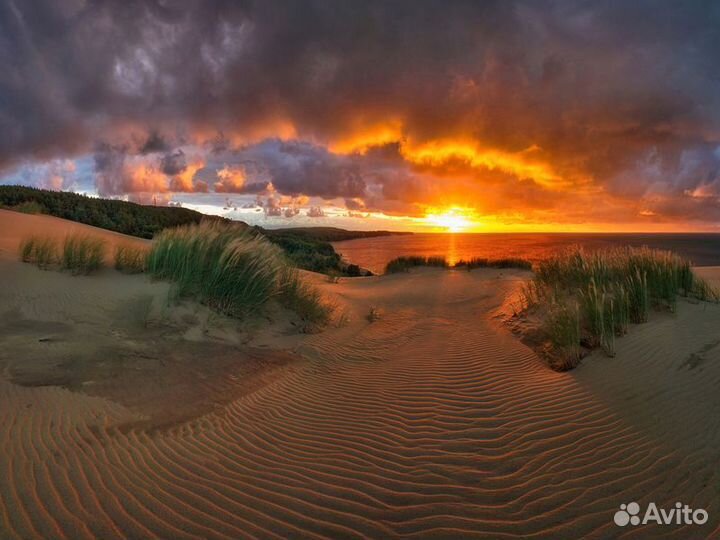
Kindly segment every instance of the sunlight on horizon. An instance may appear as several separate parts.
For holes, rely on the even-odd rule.
[[[428,213],[423,221],[429,224],[444,228],[448,232],[454,233],[467,231],[470,228],[476,228],[482,224],[478,222],[475,222],[459,208],[452,208],[441,213]]]

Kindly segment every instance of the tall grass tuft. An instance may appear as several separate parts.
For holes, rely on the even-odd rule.
[[[541,283],[557,285],[567,289],[586,288],[592,278],[599,287],[603,288],[641,276],[636,285],[646,287],[649,299],[657,304],[672,308],[678,295],[694,296],[701,300],[710,299],[701,280],[694,275],[689,262],[668,251],[647,248],[617,247],[588,254],[580,248],[572,248],[566,252],[541,262],[536,269],[536,278]]]
[[[58,259],[58,247],[57,242],[54,238],[46,237],[31,236],[23,240],[20,245],[19,250],[21,261],[35,264],[42,269],[46,269],[56,263]]]
[[[279,262],[280,256],[279,250],[260,237],[248,234],[231,240],[221,252],[217,244],[209,245],[210,260],[216,263],[208,269],[201,264],[199,270],[207,278],[200,281],[200,294],[210,305],[225,313],[232,315],[242,315],[247,307],[258,307],[277,293],[282,266]],[[192,271],[189,276],[194,279]]]
[[[614,317],[613,318],[613,325],[616,335],[621,336],[627,334],[630,317],[630,305],[629,296],[626,287],[621,284],[615,290],[614,298],[612,298],[613,306],[611,306]]]
[[[630,321],[634,323],[641,323],[648,322],[650,303],[647,282],[647,275],[639,269],[634,272],[626,276],[625,285],[627,289],[629,317]]]
[[[605,333],[605,316],[604,312],[605,304],[605,293],[600,291],[592,278],[586,290],[579,290],[582,308],[583,317],[590,335],[591,345],[596,347],[602,344]]]
[[[173,280],[179,295],[196,297],[214,309],[231,316],[243,317],[275,297],[303,317],[313,318],[315,323],[330,315],[319,312],[329,309],[322,304],[319,293],[301,282],[296,272],[292,271],[280,248],[267,241],[264,237],[237,225],[218,222],[204,222],[200,224],[165,230],[156,237],[147,258],[147,270],[154,278]]]
[[[546,332],[552,343],[558,342],[557,334],[567,335],[567,314],[556,307],[559,298],[576,298],[579,303],[579,322],[583,341],[590,347],[600,347],[610,356],[615,355],[615,338],[627,332],[628,323],[642,323],[648,320],[650,306],[675,312],[678,295],[691,296],[701,300],[718,301],[719,294],[703,280],[694,275],[689,262],[670,252],[645,248],[624,247],[607,249],[590,254],[579,248],[574,248],[539,263],[535,269],[535,278],[523,290],[526,306],[545,306]]]
[[[74,274],[89,274],[98,270],[103,267],[105,256],[106,246],[106,242],[99,238],[78,234],[71,234],[64,239],[60,262],[62,268],[69,270]]]
[[[141,273],[145,271],[148,253],[148,249],[131,245],[117,245],[115,252],[115,267],[118,271],[129,274]]]
[[[550,306],[544,327],[556,352],[552,360],[552,367],[559,371],[565,371],[576,367],[580,359],[580,319],[577,303],[563,303],[555,302]]]

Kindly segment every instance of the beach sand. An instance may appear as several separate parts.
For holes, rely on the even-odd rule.
[[[503,323],[528,272],[488,269],[469,272],[420,269],[407,274],[328,281],[319,275],[310,278],[336,306],[336,322],[320,334],[293,333],[293,321],[278,311],[264,321],[239,323],[211,314],[200,305],[170,302],[168,285],[107,270],[91,277],[76,277],[15,262],[14,247],[30,227],[61,229],[62,220],[0,212],[0,276],[0,374],[0,538],[427,538],[623,538],[719,536],[720,436],[720,306],[680,300],[677,314],[659,313],[618,341],[615,359],[596,351],[571,373],[552,372]],[[612,519],[620,504],[635,501],[670,508],[677,501],[709,511],[708,525],[616,527]],[[720,270],[702,270],[709,278],[720,279]]]

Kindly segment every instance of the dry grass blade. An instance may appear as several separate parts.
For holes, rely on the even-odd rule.
[[[60,262],[63,269],[69,270],[75,274],[89,274],[98,270],[103,267],[105,256],[106,246],[106,242],[102,239],[86,235],[75,234],[71,234],[64,239]]]
[[[115,252],[115,268],[121,272],[131,274],[144,272],[146,270],[148,251],[150,250],[143,248],[130,245],[117,245]]]
[[[54,238],[46,237],[32,236],[23,240],[20,245],[19,250],[21,261],[35,264],[42,269],[46,269],[58,262],[58,246],[57,242]]]

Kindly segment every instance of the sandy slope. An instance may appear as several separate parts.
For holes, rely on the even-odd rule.
[[[3,345],[4,379],[0,387],[0,538],[209,538],[368,537],[593,538],[702,537],[719,534],[718,460],[720,451],[720,307],[680,302],[678,315],[659,315],[618,342],[617,358],[592,355],[573,373],[550,372],[502,325],[502,307],[526,274],[503,271],[419,271],[410,274],[316,283],[335,301],[347,324],[315,335],[284,341],[303,357],[279,362],[262,384],[243,386],[245,360],[226,370],[212,368],[212,358],[191,347],[235,347],[235,357],[248,359],[233,339],[245,333],[218,320],[217,337],[198,336],[197,328],[177,315],[148,329],[122,327],[122,339],[141,347],[166,340],[174,346],[159,352],[181,356],[167,368],[148,372],[165,399],[179,405],[193,384],[173,393],[172,386],[183,382],[164,378],[167,371],[181,371],[207,390],[198,402],[202,415],[161,429],[147,427],[146,415],[161,414],[146,392],[136,403],[124,402],[141,384],[118,368],[106,390],[72,392],[58,387],[26,387],[8,382],[17,375],[8,366],[23,364],[35,346],[46,347],[41,357],[59,359],[58,347],[73,355],[74,331],[90,342],[93,331],[126,352],[131,345],[114,343],[111,331],[131,322],[119,294],[93,294],[85,308],[75,308],[75,285],[88,290],[122,286],[126,292],[159,286],[110,272],[92,279],[58,275],[56,299],[44,287],[54,279],[49,272],[37,278],[7,261],[0,271],[17,292],[0,292],[0,311],[22,296],[21,330],[13,329],[11,346]],[[708,526],[616,528],[611,519],[621,502],[670,504],[679,501],[709,510]],[[42,325],[58,322],[68,312],[75,326],[72,332]],[[235,373],[239,391],[227,394],[225,381]],[[375,323],[365,319],[372,306],[382,315]],[[10,319],[0,320],[0,335],[7,337]],[[116,358],[111,350],[99,358],[110,363]],[[81,319],[96,304],[92,322]],[[38,335],[65,339],[37,342]],[[212,411],[201,407],[218,396]],[[193,359],[202,369],[186,372]],[[199,384],[206,366],[210,382]]]
[[[45,215],[30,215],[8,210],[0,209],[0,258],[15,258],[21,239],[34,235],[50,236],[62,239],[67,235],[76,232],[100,237],[107,241],[108,253],[112,253],[116,245],[123,244],[147,245],[149,241],[94,227]]]
[[[720,288],[720,267],[716,266],[714,267],[700,267],[695,269],[695,272],[700,276],[709,282],[715,287]]]

